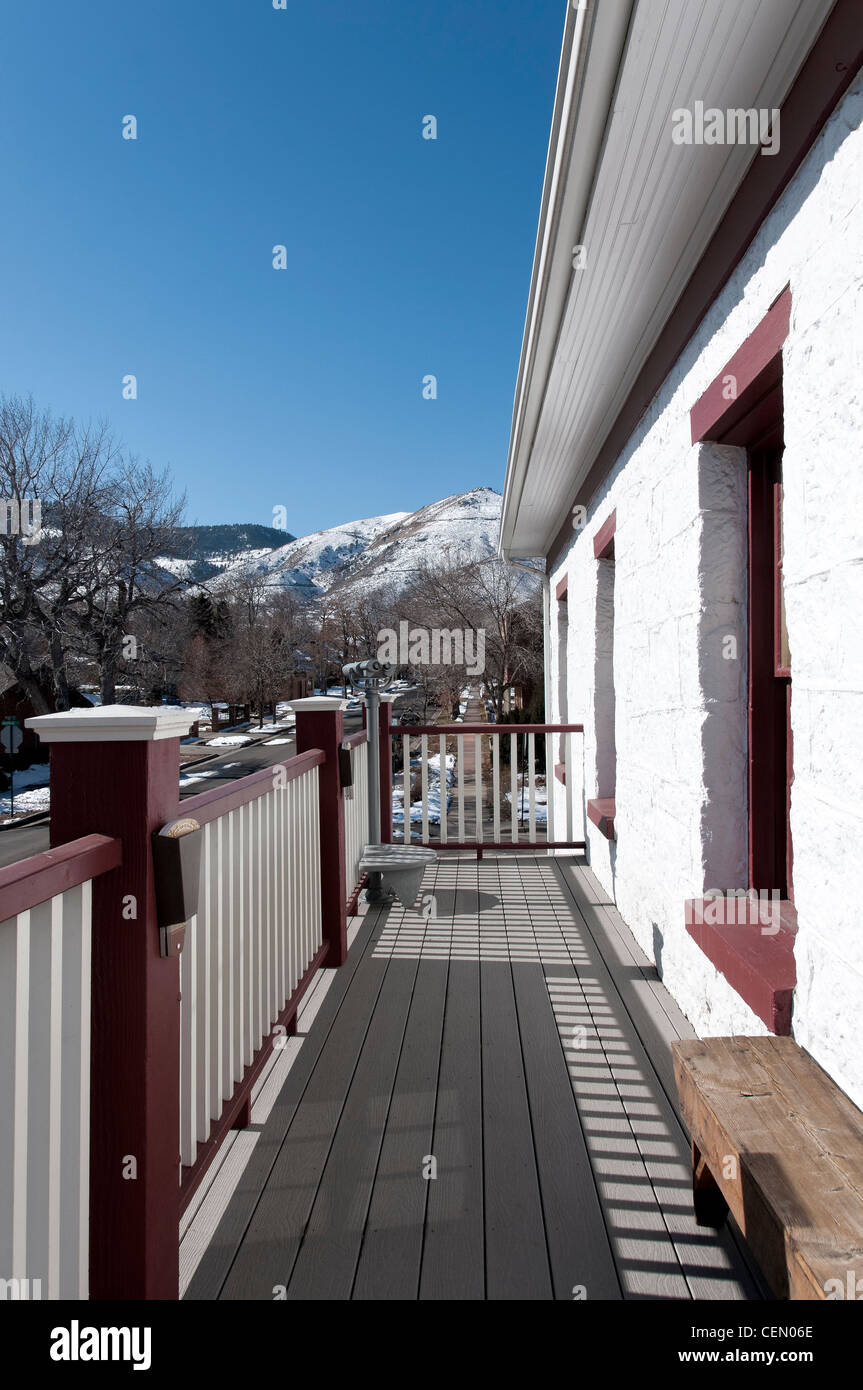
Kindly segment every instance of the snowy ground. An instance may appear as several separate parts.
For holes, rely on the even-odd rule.
[[[429,758],[428,821],[430,825],[439,825],[441,815],[440,754]],[[537,826],[547,825],[547,792],[544,775],[536,777],[534,797],[535,821]],[[404,827],[404,789],[400,781],[393,789],[393,825]],[[447,787],[446,800],[446,812],[452,808],[453,796],[449,789],[456,783],[456,756],[447,754],[445,778]],[[516,801],[517,816],[527,824],[529,819],[530,801],[529,785],[526,781],[523,789],[519,786]],[[422,822],[422,801],[418,800],[410,804],[409,819],[411,825]],[[411,770],[419,769],[419,756],[411,759]],[[511,792],[505,792],[506,802],[511,803]]]
[[[179,785],[181,789],[197,782],[212,778],[218,778],[227,770],[238,767],[240,763],[223,763],[213,768],[203,768],[197,772],[192,770],[181,773]]]
[[[198,773],[181,774],[179,784],[181,789],[206,779],[219,776],[222,770],[221,767],[218,769],[203,769]]]
[[[446,775],[445,778],[448,786],[452,786],[455,779],[455,774],[456,758],[454,754],[447,754],[445,762]],[[440,754],[438,753],[428,758],[428,766],[434,777],[440,779]],[[419,766],[420,758],[411,758],[411,766]]]
[[[202,703],[197,702],[181,702],[180,704],[171,706],[169,708],[181,710],[188,714],[191,722],[198,720],[204,720],[209,721],[211,717],[210,708],[209,704]]]
[[[253,741],[250,736],[245,734],[231,735],[218,736],[207,741],[207,747],[222,747],[243,746]]]
[[[440,825],[441,816],[440,753],[428,759],[429,774],[428,789],[428,821],[430,825]],[[454,784],[456,757],[448,753],[445,760],[445,775],[446,791],[445,812],[449,811],[453,799],[448,788]],[[393,787],[393,824],[404,826],[404,789],[402,785]],[[412,802],[409,811],[409,819],[412,824],[422,822],[423,816],[422,800]],[[412,757],[410,763],[411,770],[420,766],[420,757]]]
[[[35,764],[26,770],[14,772],[14,797],[15,817],[48,810],[50,805],[49,776],[49,764]],[[7,790],[0,795],[0,823],[5,823],[11,818],[11,793]]]
[[[535,821],[537,825],[547,825],[547,793],[544,776],[537,776],[535,786]],[[518,817],[528,823],[530,807],[530,795],[528,782],[525,780],[523,788],[519,787],[516,804]],[[511,795],[508,791],[506,797],[507,802],[511,802]]]
[[[441,796],[439,779],[430,780],[428,794],[428,824],[433,825],[439,825],[441,814]],[[393,788],[393,825],[404,826],[403,790],[401,787]],[[421,823],[423,818],[421,800],[411,803],[409,817],[411,824]],[[446,809],[448,813],[453,799],[449,790],[446,792]]]

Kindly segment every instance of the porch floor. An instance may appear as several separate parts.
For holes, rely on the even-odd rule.
[[[669,1043],[691,1029],[581,858],[442,856],[424,879],[425,910],[370,909],[358,922],[346,965],[328,972],[253,1107],[251,1127],[242,1131],[187,1228],[199,1247],[185,1297],[193,1299],[740,1299],[761,1297],[731,1229],[715,1234],[695,1226],[691,1213],[689,1144],[677,1115]],[[232,1194],[218,1203],[217,1192],[233,1162]]]

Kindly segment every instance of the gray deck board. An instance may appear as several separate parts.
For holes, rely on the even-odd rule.
[[[655,969],[626,929],[619,931],[617,914],[590,873],[569,863],[563,871],[563,878],[594,941],[601,944],[604,963],[619,992],[627,1001],[627,1005],[672,1107],[677,1110],[677,1098],[669,1043],[676,1038],[694,1036],[694,1030],[676,1007],[672,998],[659,982]],[[678,1016],[674,1019],[661,1000],[662,994]]]
[[[688,1026],[602,891],[581,864],[540,855],[442,858],[423,883],[436,896],[431,917],[398,907],[367,912],[343,967],[336,971],[263,1125],[249,1127],[250,1156],[191,1280],[189,1298],[331,1300],[572,1300],[582,1285],[587,1299],[758,1297],[731,1237],[696,1228],[692,1219],[687,1142],[670,1093],[670,1041]],[[191,1221],[189,1250],[206,1242]],[[205,1208],[211,1236],[216,1220],[209,1198]],[[423,1175],[428,1157],[436,1160],[436,1177]]]
[[[697,1036],[694,1029],[662,982],[655,967],[638,944],[593,873],[580,859],[556,861],[568,888],[575,899],[644,1046],[680,1125],[685,1145],[688,1137],[681,1119],[669,1043],[675,1039]],[[742,1261],[748,1277],[742,1279],[741,1286],[749,1297],[773,1297],[731,1217],[720,1237],[720,1243],[732,1249]],[[685,1239],[696,1250],[700,1241],[690,1233]],[[598,910],[595,916],[584,910],[589,904]]]
[[[350,1298],[374,1184],[418,967],[418,961],[395,959],[386,964],[386,971],[361,1048],[306,1223],[288,1286],[288,1298],[304,1300],[342,1300]],[[306,1173],[311,1180],[326,1135],[318,1136],[316,1126],[322,1118],[318,1096],[325,1094],[333,1105],[341,1098],[344,1074],[352,1053],[351,1036],[337,1029],[340,1048],[331,1048],[318,1065],[314,1089],[310,1088],[309,1102],[310,1116],[309,1135],[314,1128],[315,1141],[309,1148],[306,1166],[297,1185],[305,1189]]]
[[[273,1276],[269,1288],[257,1277],[252,1252],[266,1244],[266,1231],[261,1228],[261,1206],[273,1205],[271,1180],[278,1184],[280,1175],[272,1176],[290,1134],[292,1154],[285,1161],[292,1164],[297,1133],[292,1123],[346,998],[353,998],[352,986],[357,973],[369,958],[369,950],[377,922],[376,915],[369,913],[352,950],[323,1001],[319,1013],[269,1117],[241,1181],[223,1217],[210,1248],[203,1257],[186,1296],[195,1300],[219,1297],[252,1298],[272,1297],[272,1286],[286,1283],[284,1264],[276,1242],[268,1242],[268,1267]]]
[[[670,1019],[660,1007],[645,1009],[645,992],[635,988],[643,977],[620,964],[603,933],[608,927],[601,909],[588,907],[583,891],[574,895],[585,927],[585,947],[602,1000],[615,1003],[613,1031],[596,1024],[604,1061],[598,1061],[597,1077],[605,1067],[607,1093],[616,1088],[620,1101],[605,1118],[606,1147],[622,1155],[619,1161],[608,1160],[608,1167],[626,1165],[629,1169],[627,1180],[639,1187],[639,1200],[631,1206],[629,1227],[618,1220],[616,1230],[621,1262],[630,1273],[631,1296],[643,1298],[645,1286],[657,1273],[662,1296],[715,1299],[754,1296],[754,1287],[746,1274],[739,1284],[727,1278],[737,1253],[727,1230],[709,1239],[693,1220],[689,1174],[689,1141],[667,1091],[669,1065],[671,1037],[677,1036]],[[628,1100],[638,1089],[650,1096],[649,1106]],[[639,1030],[630,1012],[635,1002],[639,1007]],[[587,1123],[587,1132],[597,1134],[599,1125]],[[574,875],[564,875],[571,893]],[[609,1180],[609,1191],[620,1187]],[[602,1035],[614,1032],[615,1040]],[[686,1282],[681,1294],[680,1279]]]
[[[422,1300],[482,1300],[485,1294],[483,1199],[482,1085],[480,1046],[480,994],[478,961],[453,960],[449,969],[434,1131],[431,1152],[437,1160],[437,1178],[429,1184],[420,1290]]]
[[[387,963],[367,954],[360,964],[290,1125],[289,1140],[280,1150],[223,1290],[223,1298],[257,1299],[272,1296],[272,1287],[288,1288],[316,1197],[321,1176],[337,1131],[373,1010],[387,974]]]
[[[377,1171],[353,1293],[354,1299],[381,1300],[417,1298],[419,1291],[427,1197],[431,1186],[443,1179],[423,1176],[427,1158],[434,1156],[433,1137],[448,970],[446,962],[423,960],[419,965]]]
[[[488,1299],[548,1299],[553,1295],[519,1035],[510,963],[494,961],[481,964],[481,981],[484,1166],[487,1293]]]
[[[576,1287],[589,1299],[621,1299],[621,1291],[589,1155],[576,1108],[570,1103],[571,1085],[560,1038],[549,1007],[548,989],[541,965],[516,964],[513,973],[541,1191],[547,1244],[556,1299],[573,1299]]]

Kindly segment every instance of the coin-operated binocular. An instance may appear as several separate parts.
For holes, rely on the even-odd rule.
[[[392,679],[395,669],[393,663],[381,662],[373,657],[364,661],[349,663],[342,668],[344,677],[355,687],[359,686],[365,689],[378,689]]]

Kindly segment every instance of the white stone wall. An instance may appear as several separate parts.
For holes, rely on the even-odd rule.
[[[617,843],[611,844],[588,822],[589,853],[595,870],[699,1034],[764,1033],[766,1029],[701,953],[684,930],[684,900],[708,889],[743,886],[746,872],[745,476],[741,450],[691,444],[689,410],[789,283],[792,295],[791,329],[784,350],[784,502],[786,607],[792,666],[794,896],[799,916],[794,1035],[862,1106],[863,1054],[855,1029],[863,1010],[863,917],[857,905],[863,858],[863,364],[863,81],[855,82],[658,394],[590,509],[588,520],[552,573],[552,690],[559,691],[555,584],[568,573],[568,708],[553,711],[558,718],[583,722],[586,796],[597,796],[594,691],[598,571],[592,537],[616,507],[614,651]],[[722,657],[722,640],[737,635],[738,660]]]

